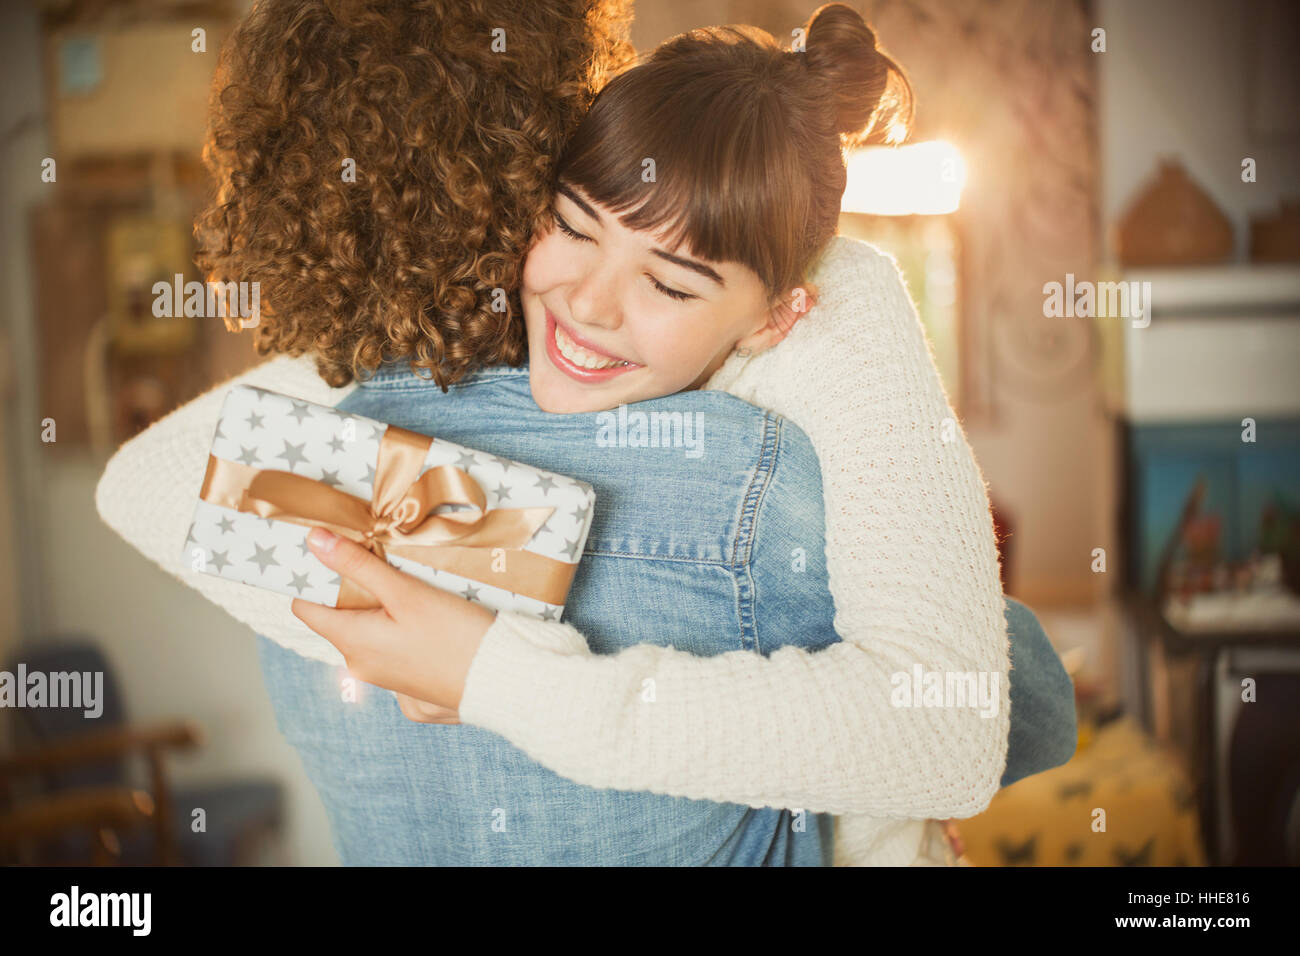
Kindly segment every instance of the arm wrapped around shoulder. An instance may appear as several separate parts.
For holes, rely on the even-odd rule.
[[[710,383],[800,424],[817,451],[825,488],[827,564],[841,642],[815,652],[786,646],[765,657],[741,651],[703,658],[667,647],[643,645],[601,658],[579,650],[578,634],[550,634],[569,625],[499,615],[472,666],[461,706],[462,719],[496,731],[557,772],[589,785],[842,814],[921,818],[960,818],[981,812],[997,790],[1006,760],[1009,720],[1009,644],[992,518],[984,481],[938,376],[919,320],[895,261],[865,243],[835,238],[815,277],[821,298],[780,346],[743,361],[733,355]],[[644,679],[654,678],[658,702],[651,708],[638,702]]]

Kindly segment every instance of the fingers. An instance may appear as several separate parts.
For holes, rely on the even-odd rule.
[[[342,653],[350,671],[361,680],[367,679],[363,671],[369,667],[370,650],[379,642],[379,627],[391,621],[385,608],[359,609],[338,609],[296,598],[291,603],[291,612],[316,633],[328,640]]]
[[[413,722],[447,724],[460,724],[459,717],[457,711],[411,697],[399,692],[394,692],[403,715]]]
[[[365,548],[347,538],[337,535],[323,528],[317,527],[308,532],[307,543],[313,554],[327,567],[350,579],[369,591],[379,600],[390,615],[396,617],[410,595],[411,579]]]

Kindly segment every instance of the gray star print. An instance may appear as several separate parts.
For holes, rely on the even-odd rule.
[[[552,477],[545,475],[539,477],[537,482],[536,487],[544,491],[552,491],[555,487],[555,481]]]
[[[191,541],[197,544],[199,543],[193,534],[194,528],[193,522],[189,527],[185,544],[187,544]]]
[[[221,533],[233,533],[234,529],[233,522],[229,516],[223,516],[218,523],[218,528]]]
[[[214,434],[214,439],[220,438],[223,439],[226,437],[221,429],[221,422],[218,420]]]
[[[278,567],[279,563],[274,558],[274,546],[264,549],[255,543],[256,554],[248,559],[252,563],[259,564],[260,572],[264,575],[268,566],[273,565]]]
[[[468,450],[461,453],[455,462],[455,466],[463,470],[467,471],[472,467],[478,464],[478,457]]]
[[[296,418],[299,425],[301,425],[303,420],[307,417],[311,417],[311,413],[307,404],[295,400],[291,400],[294,407],[287,415]]]
[[[295,463],[306,463],[307,459],[301,450],[305,447],[305,442],[295,445],[288,443],[286,439],[284,442],[285,448],[277,457],[285,459],[289,463],[289,468],[292,472]]]
[[[576,506],[570,513],[571,516],[581,524],[585,520],[587,513],[587,509],[580,506]]]
[[[560,609],[555,607],[548,606],[543,612],[543,620],[559,621],[560,617]]]
[[[471,584],[466,586],[466,590],[464,597],[471,600],[478,600],[481,588],[476,588]]]
[[[341,453],[343,450],[343,441],[335,435],[328,443],[332,451],[336,453]]]
[[[337,470],[331,471],[322,469],[322,476],[320,480],[331,487],[338,487],[341,483],[339,479]]]
[[[511,493],[511,489],[503,483],[500,482],[495,492],[499,501],[503,501],[507,499]]]
[[[241,446],[241,455],[238,456],[238,460],[249,466],[259,465],[261,463],[256,454],[256,447],[250,448]]]
[[[572,541],[565,539],[564,551],[571,561],[576,559],[578,542],[577,538]]]
[[[311,586],[307,574],[292,574],[292,579],[288,586],[296,588],[300,596],[304,589]]]
[[[264,427],[263,425],[264,415],[259,415],[255,412],[250,412],[250,414],[246,420],[249,424],[251,430],[255,430]]]
[[[303,556],[310,554],[310,549],[307,543],[305,537],[302,542],[300,542],[298,546]]]
[[[213,550],[211,560],[213,566],[218,573],[227,565],[231,563],[226,557],[227,551],[218,552]]]
[[[375,476],[375,471],[373,465],[367,465],[367,473],[364,480],[367,485],[373,485]]]

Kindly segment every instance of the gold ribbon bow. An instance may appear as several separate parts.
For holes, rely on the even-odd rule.
[[[275,520],[327,528],[361,544],[381,558],[389,553],[478,582],[506,589],[554,605],[563,604],[577,566],[522,549],[555,510],[551,507],[487,509],[485,492],[465,470],[446,464],[419,474],[434,439],[396,426],[388,426],[380,440],[371,501],[349,494],[322,482],[282,470],[262,469],[210,455],[200,498],[213,504]],[[336,608],[371,608],[382,604],[362,586],[344,577]],[[451,504],[470,505],[472,509],[435,514],[436,508]],[[504,571],[496,568],[501,555],[495,549],[504,549]]]

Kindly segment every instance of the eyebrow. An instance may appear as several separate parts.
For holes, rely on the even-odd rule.
[[[653,247],[650,251],[661,258],[696,272],[710,279],[725,288],[725,281],[717,272],[704,263],[686,258],[677,256]]]
[[[720,274],[703,262],[675,255],[658,248],[649,250],[655,255],[669,262],[682,266],[708,278],[725,288],[725,282]],[[556,190],[570,199],[587,215],[603,226],[603,220],[599,213],[576,193],[568,184],[560,181]]]

